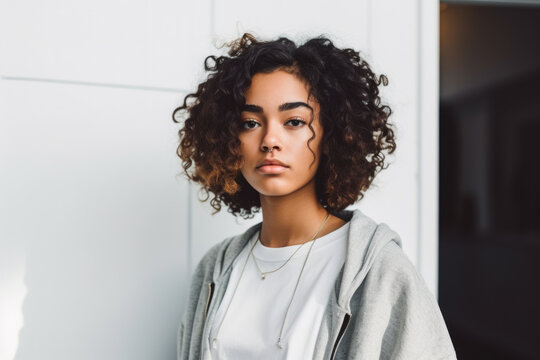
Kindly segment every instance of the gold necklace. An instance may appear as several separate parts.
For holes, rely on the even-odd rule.
[[[298,286],[301,276],[312,248],[316,240],[317,235],[319,234],[327,220],[330,214],[328,212],[323,222],[317,232],[312,239],[313,241],[309,249],[296,283],[292,296],[287,308],[281,328],[279,336],[276,345],[281,349],[283,348],[281,343],[282,335],[287,316]],[[254,242],[254,244],[251,248],[240,274],[240,276],[224,314],[215,336],[212,342],[212,347],[215,349],[217,346],[217,340],[219,332],[224,321],[229,308],[231,304],[237,289],[250,256],[251,256],[254,247],[257,242]],[[260,231],[259,236],[260,238]]]
[[[270,271],[263,272],[259,266],[256,260],[255,256],[252,251],[251,256],[252,256],[254,261],[257,268],[261,274],[261,278],[263,281],[266,277],[266,274],[272,273],[279,270],[280,269],[287,264],[303,245],[307,243],[308,242],[304,242],[303,244],[299,246],[287,260],[280,266],[277,269]],[[260,241],[260,230],[257,241],[257,242]]]

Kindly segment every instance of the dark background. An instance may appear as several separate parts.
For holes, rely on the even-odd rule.
[[[440,16],[440,189],[439,303],[459,359],[540,359],[540,155],[540,6],[479,5],[452,3],[441,3]]]

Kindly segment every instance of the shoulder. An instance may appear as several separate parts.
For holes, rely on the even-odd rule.
[[[370,295],[384,298],[389,303],[393,305],[407,305],[407,310],[412,311],[430,312],[429,316],[434,316],[433,311],[438,309],[437,301],[427,285],[425,281],[415,266],[397,243],[393,241],[389,241],[380,251],[375,258],[371,268],[368,273],[365,280],[367,287],[371,290]]]
[[[225,250],[231,242],[235,237],[228,237],[215,244],[209,249],[205,253],[198,263],[194,271],[193,277],[207,277],[204,275],[211,275],[216,265],[219,261],[223,254]]]
[[[404,285],[425,285],[425,283],[417,269],[404,252],[400,245],[393,241],[389,241],[386,245],[384,245],[375,259],[375,260],[369,273],[376,274],[380,277],[397,282]]]
[[[215,244],[209,249],[206,252],[199,261],[194,272],[194,278],[210,278],[214,275],[218,276],[223,271],[229,267],[232,262],[244,247],[246,243],[259,228],[261,223],[259,223],[252,226],[243,232],[226,238],[223,240]]]
[[[455,352],[443,317],[435,297],[430,290],[422,276],[397,243],[391,240],[379,252],[359,291],[361,314],[367,324],[379,329],[383,344],[388,344],[381,348],[382,352],[390,356],[400,354],[397,358],[440,359],[442,355],[447,355],[450,359],[455,359]]]

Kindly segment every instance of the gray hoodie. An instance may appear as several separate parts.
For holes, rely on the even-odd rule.
[[[333,214],[346,221],[351,221],[347,241],[346,261],[336,279],[335,290],[330,296],[318,335],[313,359],[319,360],[348,359],[430,359],[456,359],[456,355],[445,323],[436,300],[421,276],[402,250],[400,237],[385,224],[378,224],[358,210],[344,210]],[[231,273],[233,261],[254,234],[261,229],[262,221],[241,234],[228,238],[213,246],[198,263],[192,278],[186,306],[178,333],[178,359],[207,359],[209,355],[208,328],[206,324],[211,322],[224,295]]]

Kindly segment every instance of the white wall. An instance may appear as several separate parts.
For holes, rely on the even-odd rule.
[[[197,200],[197,186],[189,185],[180,174],[180,161],[175,155],[179,125],[172,124],[171,112],[201,79],[204,56],[223,52],[212,47],[239,36],[245,29],[265,38],[283,34],[299,40],[325,32],[339,45],[359,48],[377,73],[385,73],[391,82],[382,95],[394,111],[392,119],[398,126],[398,150],[390,167],[375,181],[376,185],[356,207],[397,230],[403,238],[404,249],[436,293],[436,160],[437,56],[438,4],[433,1],[366,0],[362,1],[306,1],[267,3],[258,7],[247,1],[218,1],[176,2],[170,0],[73,2],[56,0],[45,2],[2,2],[0,12],[1,55],[0,60],[0,301],[0,359],[174,359],[177,324],[182,314],[190,273],[206,249],[227,236],[241,232],[261,218],[237,221],[225,210],[211,217],[211,207]]]

